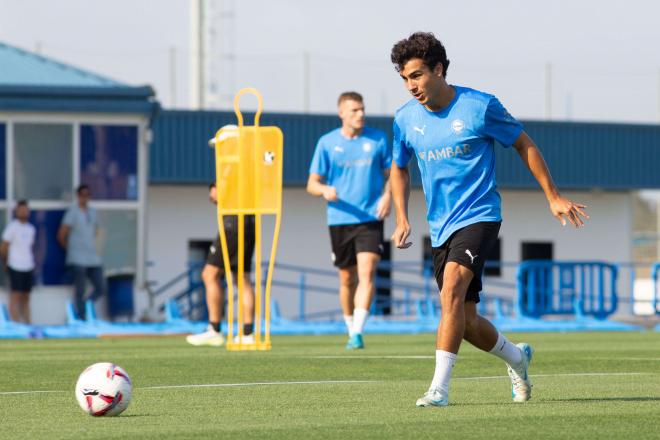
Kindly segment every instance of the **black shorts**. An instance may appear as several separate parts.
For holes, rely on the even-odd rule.
[[[33,286],[33,282],[34,276],[33,271],[18,271],[8,267],[10,289],[13,291],[26,292],[30,292]]]
[[[468,288],[465,301],[478,303],[480,299],[479,294],[482,289],[482,274],[485,262],[485,258],[491,248],[495,243],[498,237],[501,222],[480,222],[465,227],[453,233],[445,243],[439,247],[432,247],[434,273],[439,289],[442,290],[444,269],[448,262],[455,262],[473,271],[473,278]]]
[[[357,260],[356,255],[360,252],[371,252],[382,256],[383,248],[383,221],[376,221],[358,224],[329,226],[332,250],[332,259],[335,266],[339,268],[345,268],[357,265]]]
[[[228,252],[232,272],[237,272],[238,268],[238,216],[225,216],[223,221],[226,235]],[[252,269],[252,260],[254,252],[255,242],[255,227],[254,216],[244,216],[244,273],[250,273]],[[224,262],[219,235],[209,248],[206,263],[217,267],[224,271]]]

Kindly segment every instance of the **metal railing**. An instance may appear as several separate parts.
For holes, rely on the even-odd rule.
[[[194,320],[206,320],[208,315],[206,306],[204,285],[201,279],[201,271],[204,265],[204,262],[193,262],[188,264],[187,269],[166,282],[161,286],[151,292],[152,304],[159,298],[164,298],[158,308],[161,313],[165,310],[165,305],[168,300],[174,300],[182,316],[187,319]],[[188,282],[183,289],[179,289],[173,293],[169,293],[184,280]]]
[[[374,315],[411,318],[415,316],[437,316],[439,305],[436,285],[431,266],[420,261],[396,262],[381,262],[377,269],[390,271],[390,277],[375,277],[376,294],[370,312]],[[337,271],[282,263],[276,263],[272,287],[280,292],[294,292],[297,296],[297,312],[294,318],[301,321],[339,318],[343,315],[341,309],[337,307],[325,310],[308,311],[308,304],[320,295],[329,295],[336,297],[338,293]],[[152,291],[152,299],[154,303],[161,297],[159,310],[163,312],[165,301],[174,299],[183,317],[190,319],[204,319],[207,315],[204,288],[200,275],[203,263],[192,263],[186,270]],[[504,310],[511,314],[513,308],[512,295],[488,294],[479,305],[481,313],[492,314]],[[493,284],[513,291],[515,284],[495,280]],[[174,288],[186,279],[188,284],[183,288],[171,293]],[[398,276],[416,279],[404,281],[396,280]],[[388,296],[378,294],[388,290]]]
[[[485,268],[511,269],[511,277],[484,277],[484,294],[479,305],[480,313],[493,316],[518,314],[531,317],[538,317],[549,314],[575,315],[576,311],[583,315],[605,318],[618,311],[636,316],[635,305],[650,303],[654,312],[660,314],[660,294],[659,290],[660,262],[652,266],[628,262],[610,263],[591,261],[567,261],[535,262],[488,262]],[[377,269],[389,271],[390,277],[375,277],[376,292],[390,291],[390,297],[376,295],[371,314],[408,318],[436,315],[439,308],[436,284],[431,265],[422,261],[381,262]],[[296,303],[290,316],[301,321],[341,318],[342,313],[339,306],[321,310],[313,306],[321,295],[338,296],[337,271],[276,262],[272,286],[276,294],[295,294]],[[205,291],[199,274],[204,263],[193,263],[185,270],[152,292],[154,299],[162,299],[159,309],[163,310],[165,300],[174,299],[185,317],[191,319],[206,319]],[[635,298],[635,284],[641,268],[650,271],[653,282],[653,295],[647,300]],[[520,275],[519,269],[538,267],[533,275]],[[187,282],[185,287],[174,290],[183,280]]]

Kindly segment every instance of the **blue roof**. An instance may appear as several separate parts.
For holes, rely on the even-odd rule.
[[[613,190],[660,188],[660,172],[656,171],[660,160],[660,125],[645,125],[534,121],[523,121],[526,130],[541,148],[554,178],[561,189],[586,189],[599,188]],[[154,136],[150,154],[150,183],[155,184],[196,184],[207,183],[214,179],[213,151],[207,147],[207,142],[221,126],[235,123],[235,115],[230,112],[166,110],[160,113],[153,124]],[[336,115],[286,114],[263,114],[261,124],[279,126],[284,134],[284,184],[291,186],[303,186],[307,180],[309,165],[318,137],[340,125]],[[538,185],[513,149],[498,147],[496,151],[496,178],[499,188],[537,189]],[[391,137],[392,117],[367,117],[368,125],[383,130]],[[416,165],[412,165],[413,184],[420,184]],[[245,115],[245,121],[252,121],[252,115]]]
[[[138,113],[153,114],[158,108],[153,89],[149,86],[134,87],[85,70],[80,69],[34,53],[0,42],[0,110],[21,111],[74,112]]]
[[[79,87],[126,87],[126,85],[108,78],[89,72],[19,48],[0,42],[0,82],[4,86],[12,85],[29,86],[56,86]]]

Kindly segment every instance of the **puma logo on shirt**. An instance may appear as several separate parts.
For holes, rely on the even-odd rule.
[[[422,136],[424,136],[424,132],[426,127],[426,125],[425,125],[421,128],[415,126],[414,125],[413,130],[418,132],[421,133]]]

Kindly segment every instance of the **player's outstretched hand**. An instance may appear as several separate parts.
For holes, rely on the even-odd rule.
[[[398,247],[396,248],[404,249],[409,248],[412,244],[412,242],[406,241],[410,235],[411,231],[410,225],[406,222],[399,225],[397,221],[397,226],[394,232],[391,237],[392,242]]]
[[[550,209],[554,217],[558,219],[564,227],[567,224],[566,219],[576,228],[584,226],[584,221],[590,218],[583,210],[588,206],[577,203],[560,196],[550,202]]]
[[[391,196],[389,192],[382,195],[377,204],[377,217],[381,220],[385,218],[390,214],[391,208]]]
[[[331,186],[325,186],[323,190],[323,196],[327,201],[332,202],[337,201],[338,199],[336,188]]]

